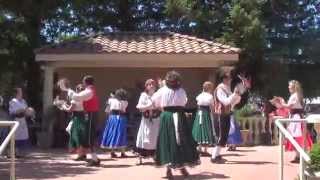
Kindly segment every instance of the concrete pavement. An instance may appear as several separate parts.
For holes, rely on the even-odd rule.
[[[84,162],[77,162],[70,160],[66,150],[62,149],[53,149],[48,151],[40,150],[33,150],[27,158],[17,160],[17,179],[26,180],[89,180],[109,180],[113,179],[118,180],[161,180],[165,174],[165,168],[159,168],[155,167],[151,159],[145,159],[145,165],[140,166],[136,166],[137,158],[131,153],[127,154],[131,156],[126,159],[111,159],[108,153],[101,152],[99,156],[102,160],[101,167],[86,167]],[[254,147],[240,147],[236,152],[223,152],[224,156],[228,161],[224,164],[212,164],[209,157],[201,157],[201,165],[188,169],[191,175],[188,179],[193,180],[208,180],[212,179],[219,180],[276,180],[278,176],[278,146],[256,146]],[[297,177],[298,165],[289,162],[293,157],[294,153],[286,153],[285,158],[285,180],[293,180]],[[0,180],[5,180],[9,179],[9,165],[8,160],[2,158],[0,161]],[[176,180],[180,180],[184,179],[178,170],[173,172]]]

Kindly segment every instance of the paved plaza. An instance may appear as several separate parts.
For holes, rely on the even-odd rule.
[[[53,149],[48,151],[40,150],[34,150],[29,154],[28,158],[17,160],[17,179],[22,180],[50,180],[54,179],[59,180],[109,180],[113,179],[118,180],[159,180],[164,179],[165,168],[156,168],[150,159],[145,160],[145,165],[140,166],[136,166],[137,158],[131,153],[127,153],[131,156],[126,159],[111,159],[108,153],[99,153],[102,160],[101,167],[97,168],[93,167],[86,167],[84,162],[75,162],[69,159],[69,156],[64,149]],[[253,180],[257,179],[262,180],[273,180],[277,179],[278,173],[278,146],[257,146],[255,147],[240,147],[236,152],[224,152],[225,158],[229,160],[224,164],[211,164],[209,157],[201,157],[201,165],[194,168],[189,168],[191,176],[187,179],[202,180],[212,179],[219,180]],[[289,163],[294,153],[287,153],[285,157],[285,180],[292,180],[297,177],[298,165]],[[9,164],[6,159],[1,159],[0,164],[0,179],[5,180],[9,179],[9,171],[8,173]],[[181,175],[179,171],[174,171],[175,179],[180,180],[184,179]]]

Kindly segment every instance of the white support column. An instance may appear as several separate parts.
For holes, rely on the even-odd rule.
[[[44,69],[44,76],[43,93],[43,112],[47,112],[45,111],[52,105],[53,99],[53,94],[54,72],[54,67],[49,66],[45,66]]]
[[[47,148],[51,147],[52,143],[52,118],[50,114],[50,106],[52,106],[53,102],[53,97],[54,77],[54,67],[47,65],[42,68],[44,71],[43,95],[43,110],[42,119],[43,117],[42,126],[42,131],[37,135],[38,141],[38,145],[43,148]]]

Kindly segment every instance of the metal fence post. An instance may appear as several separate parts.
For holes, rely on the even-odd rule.
[[[10,172],[10,180],[16,180],[15,171],[15,133],[14,133],[11,139],[10,146],[11,163]],[[10,127],[13,128],[13,127],[14,126]]]
[[[306,177],[304,173],[305,166],[305,162],[301,154],[300,153],[300,157],[299,172],[299,176],[300,178],[298,179],[302,180],[306,180]]]
[[[280,170],[279,176],[279,180],[283,180],[283,165],[284,161],[283,154],[284,153],[283,150],[283,136],[281,132],[279,130],[279,151],[280,149],[279,156],[279,161],[280,159],[279,168],[279,172]],[[277,129],[276,126],[275,129]]]

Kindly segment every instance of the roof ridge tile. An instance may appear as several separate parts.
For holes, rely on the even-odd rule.
[[[34,51],[36,54],[69,53],[67,52],[78,53],[112,53],[110,52],[126,53],[195,53],[213,54],[220,53],[224,54],[228,53],[232,54],[239,53],[240,49],[226,44],[222,44],[214,41],[199,38],[195,36],[168,31],[158,31],[154,32],[144,31],[128,31],[124,32],[102,32],[94,34],[90,34],[79,38],[66,41],[45,46]]]

